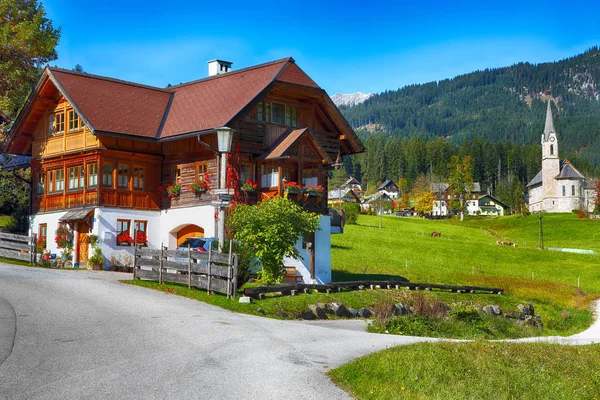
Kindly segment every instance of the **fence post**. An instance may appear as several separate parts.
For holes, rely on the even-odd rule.
[[[188,289],[191,289],[191,245],[192,244],[188,243]]]
[[[37,234],[33,233],[31,237],[32,241],[30,249],[30,264],[37,265]]]
[[[229,293],[231,292],[233,288],[232,281],[232,257],[233,241],[229,241],[229,248],[228,269],[227,290],[227,295],[228,299],[233,299],[234,295],[234,293]]]
[[[238,263],[238,257],[239,256],[235,255],[233,261],[233,296],[234,300],[237,293],[237,287]]]
[[[162,241],[161,243],[161,252],[159,264],[159,284],[161,284],[163,283],[162,274],[164,262],[164,247]]]
[[[211,265],[212,253],[212,242],[210,242],[208,252],[209,250],[208,261],[208,285],[207,289],[208,295],[210,295],[211,285],[212,263]]]
[[[138,249],[138,244],[134,242],[134,254],[133,273],[133,278],[135,281],[136,277],[136,270],[138,263],[138,253],[137,255]]]

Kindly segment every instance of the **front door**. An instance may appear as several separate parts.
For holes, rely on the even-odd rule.
[[[85,223],[79,223],[78,226],[78,259],[75,261],[79,264],[79,268],[85,267],[88,259],[89,237],[89,226]]]

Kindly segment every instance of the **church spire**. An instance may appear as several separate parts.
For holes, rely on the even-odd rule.
[[[554,126],[553,117],[552,113],[551,106],[552,99],[549,99],[548,102],[547,112],[546,117],[544,133],[544,137],[545,141],[548,141],[549,136],[552,131],[556,134],[556,132]]]

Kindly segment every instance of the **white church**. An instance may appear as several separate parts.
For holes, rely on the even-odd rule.
[[[595,191],[587,179],[567,160],[559,160],[558,137],[554,127],[551,105],[552,100],[548,100],[547,112],[544,132],[541,137],[542,153],[542,170],[527,184],[528,196],[528,207],[530,212],[544,211],[549,212],[568,212],[581,209],[592,213],[594,206],[594,199]]]

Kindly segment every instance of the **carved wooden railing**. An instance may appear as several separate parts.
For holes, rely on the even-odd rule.
[[[89,206],[107,206],[128,208],[158,210],[159,208],[159,197],[156,193],[112,190],[102,190],[100,199],[97,189],[84,192],[68,192],[34,197],[32,206],[34,213],[40,212],[57,211],[73,208]]]

